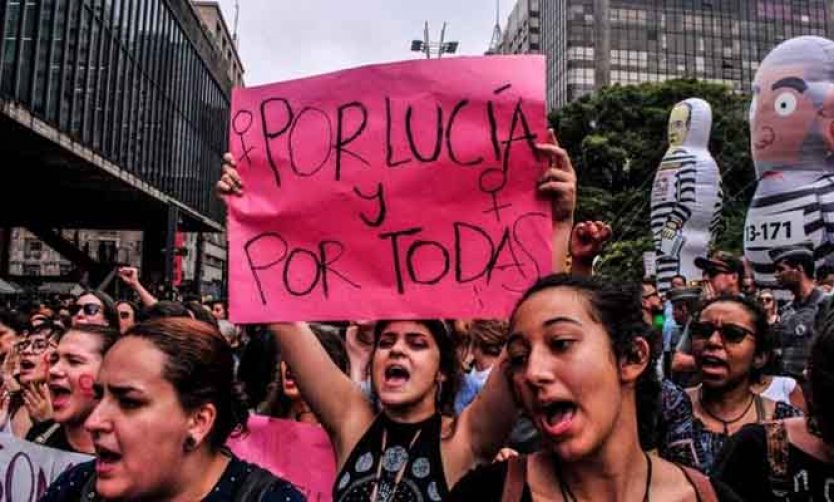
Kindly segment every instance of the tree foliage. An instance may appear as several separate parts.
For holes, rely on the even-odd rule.
[[[562,146],[568,150],[575,166],[579,183],[577,221],[600,220],[608,222],[614,228],[614,238],[601,257],[597,269],[601,274],[623,279],[638,279],[643,272],[642,253],[652,249],[650,226],[650,193],[656,171],[668,146],[666,133],[669,113],[676,102],[692,97],[700,97],[711,104],[714,116],[709,148],[721,171],[725,194],[722,218],[723,224],[715,241],[718,248],[740,253],[742,246],[742,229],[748,204],[755,188],[755,175],[749,152],[748,97],[734,93],[723,85],[692,80],[671,80],[663,83],[608,87],[574,102],[550,114],[550,121]]]

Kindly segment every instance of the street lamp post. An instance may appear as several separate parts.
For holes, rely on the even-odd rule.
[[[429,37],[429,27],[427,20],[424,27],[424,36],[423,40],[413,40],[411,44],[411,52],[423,52],[429,60],[434,52],[439,59],[444,54],[455,54],[460,43],[457,41],[445,41],[445,30],[448,23],[444,22],[439,42],[432,42]]]

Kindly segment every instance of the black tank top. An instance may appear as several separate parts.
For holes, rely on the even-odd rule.
[[[437,414],[422,422],[411,424],[396,423],[381,412],[354,448],[336,479],[333,496],[335,502],[368,502],[373,500],[376,489],[376,502],[405,502],[440,501],[447,499],[448,493],[440,452],[441,436],[441,415]]]

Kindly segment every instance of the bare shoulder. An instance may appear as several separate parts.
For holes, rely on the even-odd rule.
[[[651,455],[653,470],[651,494],[651,500],[661,500],[675,502],[696,502],[698,499],[696,491],[683,472],[678,466],[655,455]]]

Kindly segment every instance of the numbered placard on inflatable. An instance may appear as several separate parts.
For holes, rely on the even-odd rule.
[[[696,98],[690,98],[675,105],[670,115],[668,129],[669,148],[663,158],[655,178],[651,194],[651,226],[654,238],[656,270],[659,290],[663,292],[669,289],[672,277],[682,274],[688,281],[700,279],[701,273],[694,264],[695,257],[707,255],[715,227],[719,220],[722,201],[722,194],[719,169],[708,148],[712,117],[711,107],[706,101]]]
[[[774,266],[768,253],[774,247],[811,243],[818,267],[831,258],[834,248],[834,165],[831,160],[834,138],[832,123],[834,119],[834,42],[821,37],[805,36],[788,40],[774,48],[763,60],[754,79],[750,112],[751,147],[758,183],[747,215],[744,232],[745,255],[752,267],[757,282],[764,286],[775,287]]]

